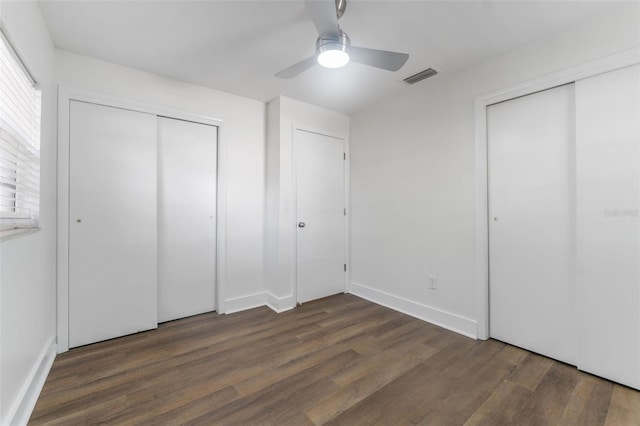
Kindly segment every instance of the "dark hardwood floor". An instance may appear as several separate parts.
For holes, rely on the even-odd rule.
[[[640,392],[585,374],[570,366],[493,340],[476,341],[350,295],[339,295],[306,304],[280,315],[265,307],[230,315],[206,314],[163,324],[156,330],[73,349],[57,357],[29,424],[128,424],[173,425],[183,424],[300,425],[326,424],[345,425],[402,425],[406,424],[443,425],[640,425]]]

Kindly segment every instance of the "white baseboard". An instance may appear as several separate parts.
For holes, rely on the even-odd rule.
[[[227,299],[225,302],[225,313],[229,314],[255,308],[262,306],[267,306],[277,313],[285,312],[295,307],[295,303],[292,295],[284,297],[278,297],[267,291],[264,292],[256,293],[249,295],[231,299]]]
[[[229,314],[254,308],[266,305],[266,297],[264,292],[252,294],[231,299],[227,299],[225,302],[225,314]]]
[[[55,341],[55,337],[52,337],[41,353],[31,370],[24,384],[17,397],[7,414],[6,418],[0,420],[4,424],[14,426],[21,426],[26,425],[32,413],[50,370],[57,353],[57,349]]]
[[[433,324],[438,326],[475,339],[477,338],[477,322],[471,319],[397,296],[357,283],[351,282],[347,288],[348,292],[362,298]]]
[[[265,292],[266,298],[266,305],[270,308],[277,313],[281,313],[293,309],[295,306],[295,302],[292,294],[288,296],[280,298],[267,291]]]

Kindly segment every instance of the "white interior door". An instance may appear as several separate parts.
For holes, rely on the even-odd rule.
[[[69,346],[74,347],[157,327],[156,166],[157,125],[155,115],[71,100],[70,105],[70,130],[69,281]]]
[[[489,191],[490,311],[490,336],[495,338],[571,364],[576,365],[575,284],[575,140],[574,86],[570,84],[487,107]]]
[[[345,269],[344,265],[345,261],[344,164],[344,140],[300,130],[295,130],[294,140],[296,176],[297,242],[297,301],[301,303],[334,294],[344,292]]]
[[[158,320],[162,322],[215,310],[216,306],[216,200],[217,174],[217,127],[169,118],[159,117],[158,168],[158,256],[159,260],[158,295]]]
[[[640,389],[640,141],[640,65],[625,68],[578,81],[576,85],[577,154],[578,164],[577,221],[578,243],[577,259],[579,264],[577,302],[579,322],[578,326],[580,359],[578,363],[579,368],[624,384]]]

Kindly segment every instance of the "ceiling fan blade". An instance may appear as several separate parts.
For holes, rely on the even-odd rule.
[[[317,63],[316,55],[314,55],[287,68],[274,75],[278,78],[287,79],[292,78],[300,74],[310,68]]]
[[[391,71],[397,71],[406,63],[409,57],[409,54],[373,49],[351,46],[350,53],[350,58],[352,61],[379,68]]]
[[[320,36],[321,35],[328,35],[339,36],[339,30],[335,0],[305,0],[305,6]]]

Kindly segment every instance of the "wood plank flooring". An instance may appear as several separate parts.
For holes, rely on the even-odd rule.
[[[321,425],[573,425],[640,426],[640,392],[580,372],[575,368],[494,340],[476,341],[350,295],[339,295],[306,304],[280,315],[265,307],[229,315],[205,314],[163,324],[156,330],[77,348],[57,357],[29,424],[64,425],[88,424],[201,425]]]

